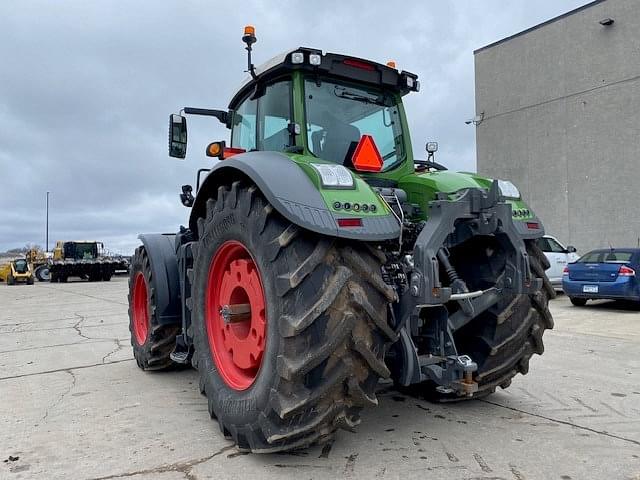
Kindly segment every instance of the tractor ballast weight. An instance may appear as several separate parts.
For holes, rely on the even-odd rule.
[[[213,116],[232,130],[230,148],[222,141],[209,144],[205,154],[219,159],[193,187],[184,184],[179,198],[191,211],[188,226],[171,235],[140,235],[142,242],[131,261],[129,308],[133,353],[141,369],[150,370],[190,363],[199,370],[201,391],[207,395],[210,414],[241,449],[262,452],[286,450],[330,441],[338,428],[353,429],[363,406],[376,404],[375,389],[378,379],[389,378],[400,388],[445,401],[482,397],[508,385],[517,373],[527,373],[530,356],[543,353],[542,333],[554,325],[546,304],[555,295],[543,271],[549,266],[534,241],[545,233],[542,224],[510,182],[450,171],[434,161],[435,143],[427,144],[428,160],[414,159],[401,97],[420,88],[417,76],[389,65],[300,47],[256,68],[248,58],[250,77],[234,96],[227,111],[184,107],[183,114]],[[186,117],[170,116],[169,155],[184,159],[187,150]],[[253,28],[248,27],[243,36],[249,55],[256,40]]]

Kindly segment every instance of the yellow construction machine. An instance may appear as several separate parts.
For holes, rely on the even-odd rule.
[[[5,264],[0,265],[0,281],[6,281],[7,285],[13,285],[17,283],[25,283],[28,285],[33,285],[34,281],[33,273],[29,264],[26,259],[21,258],[12,260]]]

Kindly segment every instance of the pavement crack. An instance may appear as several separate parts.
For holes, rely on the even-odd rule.
[[[51,344],[39,346],[31,347],[26,347],[8,350],[0,351],[0,354],[12,353],[19,352],[39,350],[45,349],[62,347],[78,345],[78,342],[72,342],[74,343],[69,343]],[[96,343],[112,341],[112,339],[100,339],[96,338],[91,341],[87,342],[81,342],[84,344]]]
[[[81,323],[85,321],[85,317],[79,314],[74,312],[74,315],[80,319],[71,327],[78,333],[78,335],[83,338],[89,340],[92,338],[83,334],[80,327]]]
[[[49,414],[54,408],[60,404],[66,395],[70,393],[73,388],[75,387],[77,379],[75,375],[72,371],[67,369],[63,371],[71,376],[72,380],[69,386],[46,410],[43,416],[40,420],[40,422],[46,422]]]
[[[27,373],[4,377],[0,377],[0,381],[16,379],[21,378],[61,372],[70,371],[88,368],[110,365],[115,364],[132,361],[134,358],[126,358],[128,359],[115,360],[110,362],[104,363],[99,363],[87,365],[83,365],[72,367],[63,368],[37,372]]]
[[[89,480],[106,480],[130,477],[137,475],[144,475],[157,474],[169,472],[178,472],[184,474],[187,479],[194,479],[197,477],[190,471],[197,465],[204,463],[221,454],[235,447],[237,445],[233,444],[221,448],[212,454],[207,456],[187,461],[178,462],[153,468],[134,471],[93,478]]]
[[[120,339],[115,338],[111,340],[116,343],[116,348],[102,357],[102,364],[106,363],[107,358],[115,354],[121,350],[125,347]]]
[[[504,405],[484,399],[477,399],[479,401],[527,415],[543,419],[552,422],[569,426],[612,438],[640,446],[640,441],[624,437],[589,427],[577,424],[567,421],[553,418],[519,409],[517,408]]]

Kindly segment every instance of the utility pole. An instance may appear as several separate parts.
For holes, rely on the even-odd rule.
[[[49,245],[48,241],[49,237],[49,196],[50,192],[48,190],[46,193],[46,252],[49,252]]]

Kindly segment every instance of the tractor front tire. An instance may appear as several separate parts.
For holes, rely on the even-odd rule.
[[[170,356],[175,346],[176,337],[180,327],[171,325],[160,325],[156,310],[155,281],[152,273],[149,259],[144,246],[140,246],[136,250],[133,257],[129,280],[129,327],[134,357],[139,367],[144,370],[160,370],[175,366]]]
[[[254,186],[235,182],[230,186],[219,187],[216,199],[207,200],[206,217],[198,219],[198,243],[194,245],[193,295],[186,303],[193,309],[194,365],[199,371],[201,392],[207,396],[210,416],[218,420],[223,435],[233,438],[239,449],[262,453],[295,449],[330,441],[339,428],[352,429],[360,422],[359,413],[364,406],[377,404],[375,389],[379,379],[391,375],[384,361],[387,346],[397,337],[387,323],[387,304],[395,299],[393,290],[384,283],[379,270],[384,256],[366,246],[313,234],[292,224],[279,215]],[[223,306],[251,305],[245,320],[230,320],[222,315]]]
[[[548,307],[549,300],[555,297],[555,291],[544,272],[550,265],[544,254],[533,241],[525,241],[532,274],[535,278],[542,279],[542,288],[529,296],[524,294],[502,298],[497,304],[474,319],[453,335],[460,355],[469,355],[478,365],[478,369],[474,374],[474,379],[478,384],[478,390],[471,397],[441,392],[430,382],[409,387],[411,392],[428,398],[435,401],[449,402],[484,397],[494,392],[498,386],[504,389],[509,387],[513,378],[519,373],[524,375],[528,373],[530,359],[534,353],[541,355],[544,349],[542,336],[545,330],[553,328],[554,322]]]
[[[7,285],[15,285],[16,282],[15,279],[11,273],[9,273],[6,280]]]

